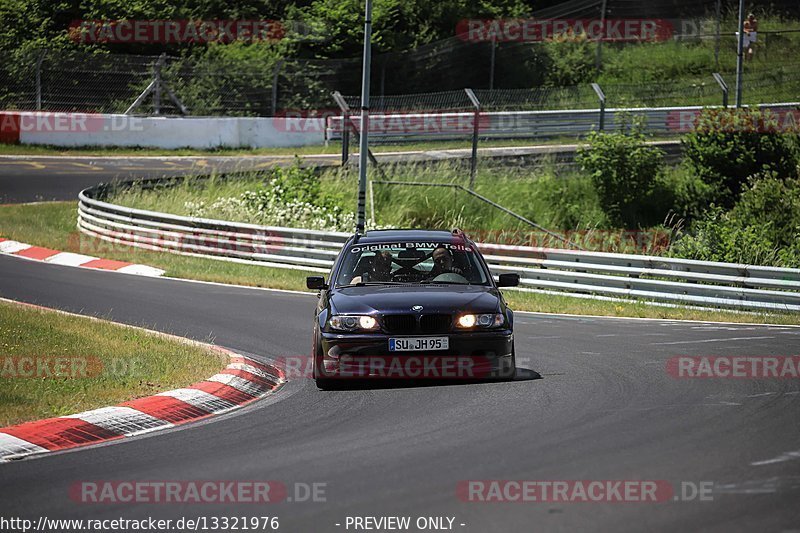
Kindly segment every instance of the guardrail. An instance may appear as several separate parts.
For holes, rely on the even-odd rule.
[[[574,137],[582,136],[602,127],[607,130],[618,129],[622,124],[630,122],[630,116],[643,116],[646,121],[645,127],[648,132],[661,135],[670,134],[677,135],[692,130],[696,116],[703,110],[704,106],[687,106],[683,107],[622,108],[569,110],[484,112],[478,114],[478,136],[484,139],[542,139],[565,136]],[[426,140],[457,140],[472,136],[476,113],[469,112],[425,113],[394,113],[374,114],[370,116],[370,140],[376,142],[392,142]],[[340,115],[327,118],[325,137],[327,141],[342,139],[343,119]],[[796,111],[800,105],[798,102],[758,104],[758,109],[768,109],[778,114]],[[359,116],[350,116],[354,127],[360,128]]]
[[[521,290],[563,291],[598,297],[630,297],[674,304],[762,311],[800,311],[800,269],[794,269],[711,262],[652,256],[579,251],[485,243],[477,243],[494,273],[517,272],[521,275]],[[174,215],[124,207],[102,201],[107,188],[100,186],[84,190],[79,194],[78,227],[83,234],[109,242],[146,249],[313,272],[328,272],[348,233],[264,226]]]

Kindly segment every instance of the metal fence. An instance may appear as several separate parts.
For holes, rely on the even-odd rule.
[[[108,113],[123,113],[156,78],[177,95],[191,115],[268,116],[294,110],[330,110],[336,107],[330,93],[357,94],[361,59],[254,58],[231,61],[209,54],[192,57],[152,56],[113,54],[75,50],[41,51],[0,56],[0,109]],[[514,54],[531,54],[524,46],[535,47],[538,43],[509,43],[507,75],[490,75],[473,66],[481,63],[478,52],[487,43],[466,43],[456,40],[459,44],[429,44],[399,55],[375,55],[374,111],[462,110],[471,106],[463,94],[463,87],[472,87],[487,111],[577,109],[595,107],[597,99],[589,83],[557,87],[540,86],[548,80],[528,78],[523,74],[538,69]],[[710,71],[691,81],[604,85],[608,107],[649,107],[722,104],[722,94]],[[744,103],[794,101],[800,92],[800,66],[794,61],[775,69],[748,65],[744,80]],[[135,113],[174,115],[182,112],[166,95],[160,99],[147,98]],[[733,73],[723,65],[720,70],[732,87]],[[451,88],[453,97],[444,92],[432,93]]]
[[[734,98],[733,90],[735,75],[709,72],[706,78],[693,82],[669,82],[630,84],[600,84],[607,107],[665,107],[725,105]],[[482,111],[527,111],[583,109],[599,107],[598,95],[592,84],[558,87],[536,87],[520,89],[499,89],[493,90],[479,89],[469,85],[480,102]],[[473,106],[464,89],[440,92],[398,95],[378,95],[371,99],[371,112],[378,113],[440,112],[470,110]],[[797,74],[763,73],[751,73],[744,78],[743,87],[744,102],[755,104],[767,102],[787,102],[796,101],[800,95],[800,70]],[[359,109],[360,95],[342,96],[351,109]],[[715,74],[726,84],[724,89],[717,80]]]
[[[151,83],[158,79],[163,99],[146,98],[136,110],[136,114],[155,115],[178,115],[183,111],[166,96],[172,90],[193,116],[271,116],[283,109],[333,105],[324,83],[325,71],[312,61],[280,60],[243,60],[232,66],[223,59],[207,58],[183,58],[164,55],[156,56],[95,53],[74,50],[64,51],[41,50],[27,55],[0,57],[0,109],[11,110],[105,113],[124,113]]]
[[[473,112],[425,113],[383,113],[370,115],[370,141],[374,143],[393,143],[429,140],[466,140],[476,136],[481,139],[543,139],[563,137],[580,138],[595,130],[619,130],[629,128],[633,119],[643,119],[643,130],[655,136],[677,136],[693,128],[694,119],[703,110],[702,106],[605,109],[603,105],[596,101],[597,108],[566,110],[482,112],[478,116]],[[329,117],[326,132],[326,140],[339,141],[346,130],[360,130],[360,118],[355,116],[344,115]],[[759,104],[760,109],[773,111],[784,124],[788,112],[791,121],[800,107],[800,101]],[[349,127],[345,127],[346,119],[350,121]]]
[[[630,255],[479,243],[480,248],[494,273],[516,272],[521,275],[521,290],[555,291],[599,298],[618,297],[638,298],[662,303],[763,311],[800,311],[800,269],[767,267],[638,255]],[[105,191],[104,187],[94,187],[79,193],[78,228],[87,236],[118,245],[312,272],[327,272],[349,234],[280,227],[270,227],[180,216],[123,207],[102,201]]]

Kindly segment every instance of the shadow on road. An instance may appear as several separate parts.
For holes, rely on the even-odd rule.
[[[542,375],[533,370],[517,367],[515,376],[511,379],[387,379],[383,378],[355,379],[346,378],[330,380],[325,386],[325,390],[364,390],[397,389],[452,386],[475,385],[500,386],[515,382],[528,381],[542,379]]]

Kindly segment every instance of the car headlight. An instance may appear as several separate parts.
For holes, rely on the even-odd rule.
[[[459,316],[459,317],[456,323],[458,327],[463,329],[478,328],[489,328],[502,326],[505,321],[504,315],[500,313],[491,313],[489,314],[466,314]]]
[[[369,331],[376,330],[378,327],[378,322],[374,317],[366,315],[334,315],[329,320],[329,325],[332,329],[342,331],[360,331],[358,330]]]

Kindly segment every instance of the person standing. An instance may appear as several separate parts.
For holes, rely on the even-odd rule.
[[[743,47],[746,51],[745,59],[752,60],[754,53],[754,44],[757,40],[758,25],[758,21],[753,13],[749,13],[746,20],[744,22],[743,30],[744,36]]]

